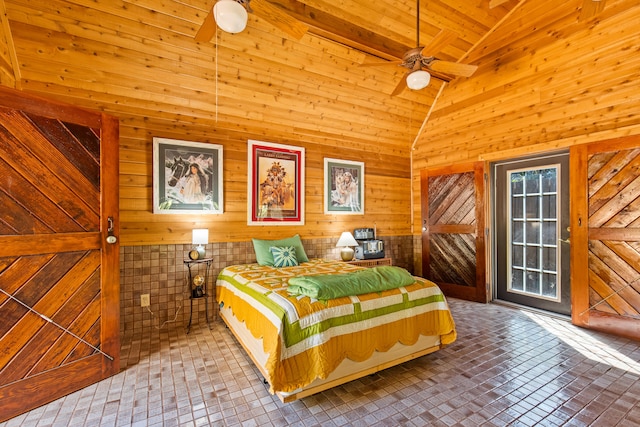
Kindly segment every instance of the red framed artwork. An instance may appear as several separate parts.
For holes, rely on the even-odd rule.
[[[280,144],[248,140],[248,225],[304,225],[304,163],[305,152],[304,148]]]

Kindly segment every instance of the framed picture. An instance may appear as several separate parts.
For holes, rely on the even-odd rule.
[[[360,162],[328,158],[324,158],[324,210],[325,214],[364,214],[364,163]]]
[[[153,137],[153,213],[168,214],[191,214],[195,213],[218,214],[223,212],[223,147],[219,145]]]
[[[305,152],[304,148],[292,146],[249,140],[248,145],[248,225],[304,225],[304,172]]]

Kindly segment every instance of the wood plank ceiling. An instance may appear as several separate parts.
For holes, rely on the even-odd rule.
[[[215,0],[111,0],[98,2],[87,0],[0,0],[6,10],[10,32],[8,49],[15,48],[17,69],[13,69],[17,86],[26,90],[49,94],[79,104],[106,110],[121,117],[161,117],[179,126],[187,121],[210,123],[212,117],[223,127],[249,131],[256,128],[255,121],[268,117],[270,132],[284,135],[291,131],[292,121],[296,126],[295,130],[329,146],[345,139],[364,149],[374,143],[407,153],[442,83],[436,80],[421,92],[405,90],[398,96],[390,96],[406,70],[398,66],[363,67],[359,64],[401,57],[404,51],[416,45],[416,2],[409,0],[360,1],[268,0],[273,4],[308,22],[311,29],[298,41],[255,14],[250,14],[248,28],[240,34],[217,33],[211,41],[195,42],[194,37]],[[483,0],[421,1],[420,43],[427,44],[443,29],[455,34],[453,40],[430,54],[453,63],[462,58],[518,4],[518,0],[496,1]],[[4,53],[5,69],[11,69],[10,54]]]

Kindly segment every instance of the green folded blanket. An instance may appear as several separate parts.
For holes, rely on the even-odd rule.
[[[292,278],[288,282],[288,290],[291,295],[303,295],[320,300],[325,300],[354,295],[383,291],[413,284],[415,280],[406,269],[393,266],[380,266],[349,273],[306,276]]]

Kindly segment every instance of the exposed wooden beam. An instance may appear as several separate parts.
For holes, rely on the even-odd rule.
[[[376,57],[391,61],[401,60],[406,52],[415,47],[405,45],[379,35],[372,31],[354,24],[354,23],[334,16],[328,13],[295,0],[269,0],[272,4],[280,8],[309,27],[309,33]],[[433,77],[445,82],[449,82],[453,78],[449,75],[435,70],[428,70]],[[443,46],[437,46],[438,52]]]
[[[298,20],[309,26],[309,32],[313,34],[384,59],[391,60],[401,59],[403,54],[414,46],[407,46],[379,35],[372,31],[318,9],[295,0],[268,0],[274,5],[279,7]],[[367,41],[365,43],[359,41]]]

